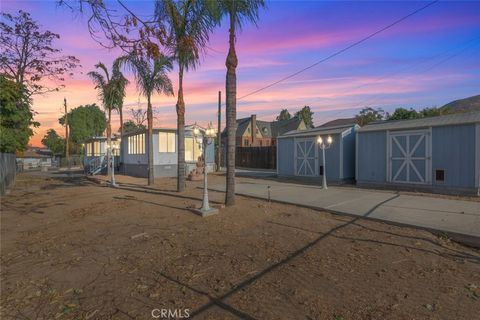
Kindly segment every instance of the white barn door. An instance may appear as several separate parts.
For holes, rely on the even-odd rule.
[[[313,138],[307,138],[305,139],[295,139],[295,152],[294,156],[295,162],[295,175],[300,176],[313,176],[317,175],[318,160],[318,156],[315,141]]]
[[[389,157],[389,182],[402,183],[426,184],[431,182],[430,170],[431,162],[430,135],[427,129],[422,131],[400,132],[390,133],[388,137]]]

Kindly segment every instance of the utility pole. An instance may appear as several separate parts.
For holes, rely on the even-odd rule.
[[[221,161],[221,151],[222,153],[221,147],[222,143],[221,142],[221,91],[219,91],[218,94],[218,119],[217,124],[218,122],[217,139],[217,166],[216,170],[217,172],[220,171]]]
[[[66,98],[64,98],[64,102],[65,118],[65,154],[67,162],[68,172],[69,176],[71,167],[70,166],[69,147],[69,135],[68,118],[67,103]]]

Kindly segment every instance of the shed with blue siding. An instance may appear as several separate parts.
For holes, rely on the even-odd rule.
[[[177,174],[177,163],[178,159],[177,144],[177,130],[166,128],[153,128],[153,145],[154,177],[175,177]],[[148,177],[148,153],[147,134],[146,130],[142,130],[124,135],[121,144],[122,151],[121,168],[121,172],[128,175],[143,177]],[[185,126],[185,149],[186,175],[196,167],[197,160],[202,154],[202,148],[200,144],[204,130],[200,128],[200,134],[195,138],[193,134],[193,126]],[[214,144],[213,142],[206,147],[206,158],[207,172],[213,171],[215,166],[214,157]]]
[[[386,121],[369,124],[359,129],[357,133],[356,177],[357,185],[396,186],[436,192],[461,194],[478,192],[480,180],[480,112],[472,112],[410,120]]]
[[[277,175],[280,177],[296,178],[321,183],[323,176],[324,168],[328,182],[341,183],[354,181],[355,175],[355,135],[359,125],[348,125],[346,126],[320,127],[307,130],[293,131],[287,133],[279,137],[277,143]],[[326,149],[326,167],[322,162],[322,151],[316,142],[318,135],[325,139],[327,136],[331,136],[333,140],[330,148]]]

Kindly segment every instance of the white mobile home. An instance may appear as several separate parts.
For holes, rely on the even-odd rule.
[[[177,175],[177,163],[178,159],[177,144],[177,133],[176,129],[162,128],[153,128],[153,143],[154,177],[173,177]],[[129,175],[141,177],[148,177],[147,131],[145,130],[124,135],[121,145],[123,151],[120,162],[121,166],[121,172]],[[193,126],[185,126],[185,148],[186,174],[192,171],[196,166],[198,159],[202,154],[202,147],[201,143],[204,130],[200,128],[200,135],[195,138],[193,134]],[[214,142],[207,146],[206,153],[206,158],[207,172],[213,171],[215,167],[214,156]]]

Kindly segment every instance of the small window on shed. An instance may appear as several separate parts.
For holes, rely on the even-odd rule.
[[[436,181],[441,182],[443,182],[445,179],[445,174],[444,170],[440,169],[437,169],[435,172],[435,177]]]
[[[319,170],[320,168],[319,173],[321,175],[323,175],[324,170],[324,166],[322,165],[320,165],[320,166]]]

